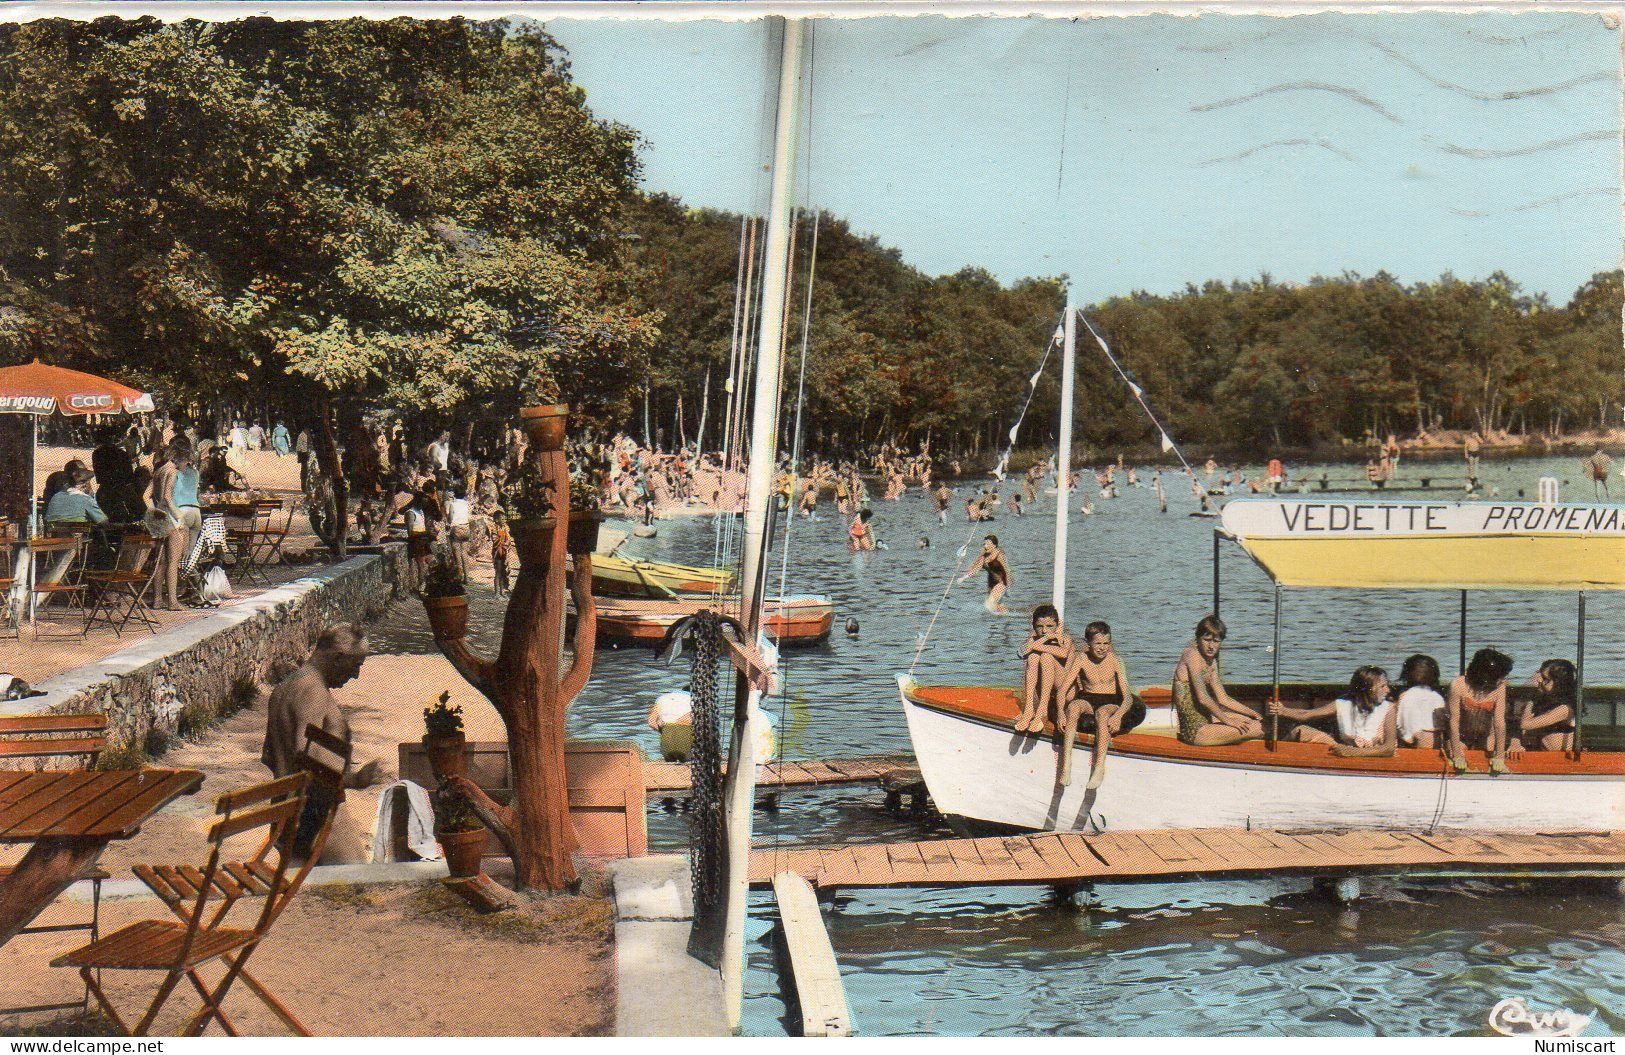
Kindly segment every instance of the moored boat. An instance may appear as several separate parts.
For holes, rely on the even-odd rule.
[[[737,576],[733,569],[691,566],[614,555],[594,557],[593,568],[593,590],[597,597],[668,598],[673,594],[706,594],[731,592],[736,586]]]
[[[1380,828],[1477,828],[1567,831],[1625,828],[1625,757],[1618,724],[1621,689],[1584,686],[1585,592],[1625,588],[1625,572],[1614,558],[1625,528],[1598,516],[1595,507],[1422,503],[1337,503],[1248,499],[1227,505],[1215,542],[1214,609],[1218,609],[1218,542],[1235,541],[1271,579],[1277,592],[1273,679],[1266,685],[1229,685],[1230,694],[1263,714],[1271,698],[1296,707],[1328,703],[1344,691],[1342,686],[1282,683],[1279,594],[1284,587],[1461,591],[1460,665],[1466,666],[1466,591],[1575,591],[1579,594],[1576,668],[1583,673],[1574,698],[1577,732],[1572,751],[1526,751],[1507,760],[1508,773],[1492,775],[1483,752],[1467,752],[1468,773],[1456,774],[1438,749],[1396,748],[1391,755],[1343,757],[1330,745],[1279,741],[1272,721],[1267,739],[1217,746],[1188,745],[1178,738],[1166,688],[1144,691],[1148,720],[1111,740],[1109,775],[1098,789],[1056,781],[1062,750],[1072,752],[1073,766],[1088,769],[1092,738],[1081,734],[1064,743],[1048,725],[1043,735],[1018,735],[1013,724],[1021,709],[1013,689],[921,686],[908,674],[898,677],[902,703],[923,777],[940,811],[961,827],[1046,830],[1326,826]],[[1513,709],[1529,690],[1510,686]],[[1607,709],[1607,725],[1587,721]]]
[[[596,602],[598,639],[602,643],[659,647],[669,628],[679,620],[709,608],[737,616],[740,600],[736,596],[719,598],[705,597],[650,599],[602,598]],[[813,645],[829,638],[834,619],[833,602],[823,595],[792,595],[781,598],[769,598],[763,601],[762,628],[766,634],[782,646]]]
[[[1099,789],[1087,790],[1081,780],[1064,787],[1056,784],[1059,751],[1052,725],[1040,737],[1015,733],[1014,720],[1021,710],[1014,689],[921,686],[905,675],[898,679],[911,739],[923,776],[937,809],[959,830],[1122,830],[1209,827],[1325,827],[1598,830],[1625,828],[1625,751],[1585,751],[1578,761],[1561,752],[1530,752],[1509,760],[1507,775],[1490,776],[1482,752],[1468,752],[1469,774],[1449,773],[1438,750],[1397,749],[1391,758],[1342,758],[1327,745],[1281,742],[1272,749],[1262,740],[1205,748],[1181,743],[1164,710],[1153,707],[1146,724],[1112,739],[1108,777]],[[1088,772],[1093,738],[1079,733],[1071,747],[1074,771]],[[1314,694],[1331,699],[1340,687],[1327,685]]]

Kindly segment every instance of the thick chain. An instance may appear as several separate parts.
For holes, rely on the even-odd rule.
[[[695,617],[695,639],[691,677],[693,745],[690,757],[691,781],[689,822],[691,879],[694,909],[694,923],[690,944],[691,952],[709,961],[720,943],[726,868],[723,771],[717,666],[721,649],[720,618],[706,610]]]

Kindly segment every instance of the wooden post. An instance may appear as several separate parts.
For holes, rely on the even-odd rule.
[[[1272,699],[1279,703],[1280,699],[1280,630],[1281,608],[1281,587],[1275,583],[1274,590],[1273,637],[1272,654]],[[1278,740],[1279,716],[1270,713],[1267,728],[1267,750],[1274,751]]]
[[[1576,668],[1576,679],[1573,724],[1573,756],[1576,761],[1580,760],[1582,749],[1584,702],[1584,665],[1586,606],[1586,596],[1584,591],[1580,591],[1578,595]]]
[[[1459,658],[1458,673],[1465,671],[1467,663],[1467,592],[1464,588],[1460,593],[1459,638]]]
[[[521,567],[505,615],[500,653],[494,663],[477,656],[462,639],[436,639],[438,647],[464,678],[490,700],[507,728],[515,795],[510,807],[498,805],[466,777],[451,778],[477,814],[503,843],[513,860],[517,887],[562,892],[577,878],[572,858],[576,842],[569,811],[564,745],[566,709],[587,682],[595,655],[596,611],[591,589],[591,553],[575,554],[573,576],[566,573],[569,508],[569,469],[562,447],[562,427],[552,440],[545,439],[527,416],[535,462],[526,470],[540,472],[540,488],[550,495],[549,515],[519,521],[514,536]],[[566,578],[577,614],[573,661],[564,671],[562,657]]]
[[[1220,567],[1221,533],[1216,527],[1213,532],[1212,581],[1212,612],[1216,619],[1220,616]]]

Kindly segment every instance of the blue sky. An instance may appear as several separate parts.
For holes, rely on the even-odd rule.
[[[899,18],[821,21],[815,29],[810,93],[811,133],[803,142],[801,199],[841,215],[932,275],[980,265],[1003,279],[1067,272],[1084,301],[1138,289],[1169,293],[1188,282],[1270,274],[1280,280],[1385,268],[1406,281],[1504,271],[1561,303],[1592,273],[1617,266],[1620,256],[1619,37],[1594,15],[1391,14],[1281,18],[1250,16],[1104,18],[1088,20]],[[645,134],[646,185],[696,205],[759,210],[764,202],[773,52],[765,23],[550,22],[595,110]]]

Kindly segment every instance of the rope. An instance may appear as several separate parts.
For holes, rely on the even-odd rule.
[[[1006,447],[994,472],[995,477],[1002,480],[1015,444],[1017,434],[1036,392],[1036,386],[1051,353],[1064,338],[1064,331],[1059,325],[1046,346],[1037,368],[1029,378],[1029,387],[1027,395],[1015,423],[1009,431]],[[919,642],[909,669],[912,674],[928,643],[931,633],[968,553],[969,547],[980,522],[972,521],[965,543],[958,549],[955,568],[948,578],[946,586],[934,609],[925,631],[919,637]]]
[[[1163,452],[1173,452],[1184,467],[1188,475],[1195,478],[1195,471],[1179,449],[1148,404],[1144,397],[1142,388],[1132,380],[1113,354],[1107,343],[1090,322],[1083,311],[1079,310],[1078,315],[1111,364],[1127,386],[1145,413],[1158,430]]]

